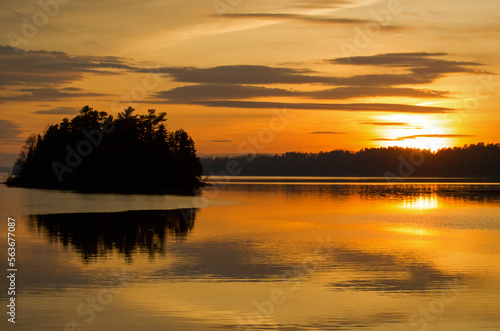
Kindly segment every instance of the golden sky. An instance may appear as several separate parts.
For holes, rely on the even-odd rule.
[[[168,128],[183,128],[193,137],[200,154],[225,154],[255,151],[266,153],[293,151],[315,152],[342,148],[356,150],[365,147],[390,146],[413,146],[433,149],[480,142],[499,143],[498,122],[500,54],[500,3],[496,0],[418,0],[351,1],[347,0],[281,0],[275,1],[251,0],[102,0],[98,1],[40,0],[4,0],[0,10],[0,166],[8,165],[30,133],[40,133],[50,124],[58,123],[64,117],[72,117],[85,105],[114,114],[131,105],[141,114],[152,108],[168,113]]]

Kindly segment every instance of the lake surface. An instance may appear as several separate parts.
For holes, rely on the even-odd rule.
[[[16,219],[16,325],[7,322],[8,282],[2,277],[0,295],[3,319],[0,323],[1,329],[38,330],[311,330],[500,330],[500,184],[425,181],[421,183],[385,183],[378,180],[341,182],[335,179],[235,178],[228,184],[223,178],[215,178],[213,184],[196,197],[90,194],[0,187],[0,267],[7,276],[7,216]]]

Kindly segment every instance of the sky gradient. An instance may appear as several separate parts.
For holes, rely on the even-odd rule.
[[[499,123],[500,21],[500,3],[495,0],[472,1],[456,0],[433,1],[389,0],[382,1],[316,0],[311,1],[289,0],[268,1],[230,0],[162,0],[130,1],[4,0],[0,10],[0,166],[9,166],[30,133],[41,133],[47,126],[72,117],[85,105],[114,115],[130,105],[142,114],[151,108],[167,112],[169,129],[183,128],[194,138],[199,154],[229,154],[249,151],[249,145],[258,152],[275,153],[290,151],[316,152],[337,149],[355,150],[366,147],[391,146],[410,146],[434,149],[480,142],[499,143]]]

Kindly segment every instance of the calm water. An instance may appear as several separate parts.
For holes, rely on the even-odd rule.
[[[233,183],[209,187],[198,197],[118,195],[95,195],[0,187],[1,218],[0,237],[0,269],[7,275],[7,215],[16,219],[17,298],[15,327],[6,321],[7,283],[2,276],[0,298],[3,308],[0,329],[38,330],[328,330],[500,330],[500,184],[414,183],[391,185],[380,183],[337,183],[325,179],[278,180],[241,178]]]

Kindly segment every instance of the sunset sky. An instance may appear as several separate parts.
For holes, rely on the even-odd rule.
[[[336,149],[357,150],[364,147],[410,146],[434,149],[480,142],[499,143],[500,67],[500,2],[496,0],[386,0],[382,1],[302,0],[98,0],[77,1],[61,0],[3,0],[0,9],[0,166],[10,166],[26,138],[32,133],[41,133],[47,126],[72,117],[85,105],[114,115],[130,105],[142,114],[151,108],[167,112],[169,129],[184,129],[194,138],[199,154],[228,154],[246,152],[251,146],[261,153],[279,153],[289,151],[315,152]]]

